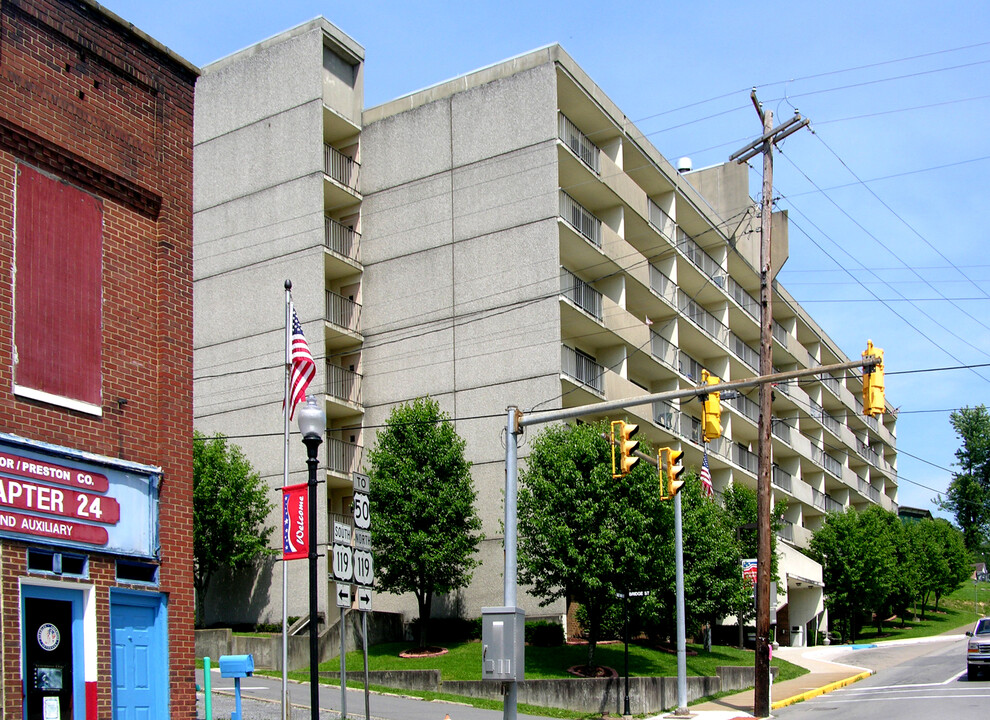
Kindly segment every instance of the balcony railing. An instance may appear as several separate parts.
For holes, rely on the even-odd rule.
[[[602,293],[592,287],[565,268],[561,268],[560,278],[561,286],[561,294],[575,305],[583,310],[599,321],[602,321]]]
[[[601,221],[572,198],[561,189],[560,194],[560,215],[567,222],[581,235],[598,247],[602,246],[601,231]]]
[[[676,225],[673,219],[651,199],[648,200],[649,216],[649,223],[662,235],[668,240],[673,242],[676,231]]]
[[[792,492],[792,476],[777,465],[772,465],[771,480],[772,484],[777,486],[788,492]]]
[[[824,411],[822,413],[822,421],[826,428],[835,435],[839,435],[842,423],[836,418]]]
[[[725,402],[731,405],[743,415],[755,423],[759,421],[759,407],[758,403],[743,395],[738,395],[734,398],[728,399]]]
[[[727,278],[727,289],[730,295],[739,305],[739,306],[753,318],[758,321],[760,317],[760,305],[758,300],[751,295],[730,276]]]
[[[350,331],[357,332],[359,327],[361,309],[361,305],[349,299],[330,291],[326,291],[326,319],[332,324]]]
[[[825,494],[825,508],[826,512],[838,512],[840,513],[844,511],[844,506],[839,502],[835,500],[829,495]]]
[[[677,368],[677,360],[678,350],[671,342],[654,331],[651,331],[651,354],[661,362],[672,368]]]
[[[825,454],[823,449],[812,445],[811,450],[811,458],[814,463],[820,466],[824,467],[824,458]]]
[[[327,362],[326,366],[327,376],[327,394],[333,398],[357,404],[361,404],[361,375],[348,369]]]
[[[563,344],[562,346],[562,372],[579,383],[591,389],[599,395],[603,393],[603,383],[604,368],[592,358]]]
[[[664,274],[661,270],[654,265],[650,263],[650,288],[655,294],[665,300],[673,307],[677,307],[678,289],[671,279]]]
[[[695,301],[678,289],[678,309],[690,320],[723,346],[728,346],[728,328]]]
[[[773,435],[782,441],[787,444],[791,444],[791,426],[787,423],[785,419],[779,418],[773,418],[771,424],[771,431]]]
[[[738,357],[753,371],[758,372],[759,364],[759,353],[751,347],[731,331],[728,332],[729,344],[729,349]]]
[[[774,320],[772,324],[772,335],[784,348],[788,347],[788,334],[785,328],[778,322]]]
[[[357,163],[351,158],[329,145],[324,144],[324,173],[339,183],[353,190],[356,190],[357,172]]]
[[[822,416],[824,411],[822,406],[815,401],[809,398],[809,413],[811,417],[820,422],[822,421]]]
[[[325,243],[328,248],[339,255],[357,261],[360,235],[352,228],[346,226],[326,216],[325,221]]]
[[[338,523],[349,526],[353,529],[354,525],[352,514],[348,514],[330,513],[330,517],[329,522],[332,529],[333,523]]]
[[[840,381],[831,375],[827,374],[822,374],[821,379],[824,386],[834,395],[838,398],[840,391]]]
[[[696,360],[682,350],[679,350],[678,371],[682,374],[700,384],[702,375],[701,373],[703,366]]]
[[[559,137],[574,153],[585,164],[596,173],[599,173],[599,159],[600,149],[563,114],[558,113]]]
[[[876,466],[880,464],[880,458],[879,454],[876,450],[865,443],[857,437],[856,442],[856,451],[863,457],[872,464]]]
[[[867,497],[872,501],[876,503],[880,503],[880,493],[878,489],[872,486],[869,482],[862,478],[857,478],[858,482],[858,489],[861,495]]]
[[[842,474],[842,463],[831,456],[827,453],[823,453],[823,463],[826,471],[838,478],[841,478]]]
[[[777,536],[782,539],[789,541],[793,541],[793,523],[785,520],[780,520],[780,527],[777,532]]]
[[[677,233],[677,246],[688,258],[695,265],[705,274],[711,278],[715,284],[721,287],[724,286],[726,272],[716,260],[704,250],[684,231],[678,228]]]
[[[340,474],[347,475],[360,469],[363,456],[363,447],[353,443],[345,442],[336,438],[329,437],[327,447],[327,466],[330,471]]]
[[[653,403],[653,410],[654,422],[659,426],[664,428],[675,435],[680,435],[680,414],[671,404],[664,401],[658,401]]]
[[[824,511],[826,508],[825,498],[825,494],[813,488],[812,489],[812,502],[813,506]]]
[[[758,466],[758,459],[756,454],[737,444],[732,444],[732,460],[738,465],[751,473],[756,474]]]

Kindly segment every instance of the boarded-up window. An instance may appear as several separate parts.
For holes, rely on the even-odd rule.
[[[14,389],[17,394],[97,414],[101,412],[102,203],[100,199],[24,165],[19,165],[17,177],[15,233],[14,360]]]

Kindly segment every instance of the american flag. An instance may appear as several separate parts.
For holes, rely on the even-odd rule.
[[[293,306],[292,309],[292,325],[290,351],[290,382],[289,397],[290,419],[292,419],[296,405],[305,398],[307,388],[316,374],[316,365],[303,333],[301,325]]]
[[[713,487],[711,479],[708,457],[708,452],[707,445],[706,443],[700,474],[700,481],[701,479],[703,493],[708,497],[712,497],[713,493]]]

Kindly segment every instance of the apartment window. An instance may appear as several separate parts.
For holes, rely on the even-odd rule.
[[[101,414],[102,258],[103,207],[99,198],[25,165],[17,167],[15,224],[14,355],[14,394],[94,414]]]

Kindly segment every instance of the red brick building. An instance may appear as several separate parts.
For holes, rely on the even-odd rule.
[[[0,5],[0,621],[2,628],[0,711],[4,717],[94,719],[112,717],[195,718],[192,562],[192,153],[193,89],[199,70],[91,0],[1,0]]]

